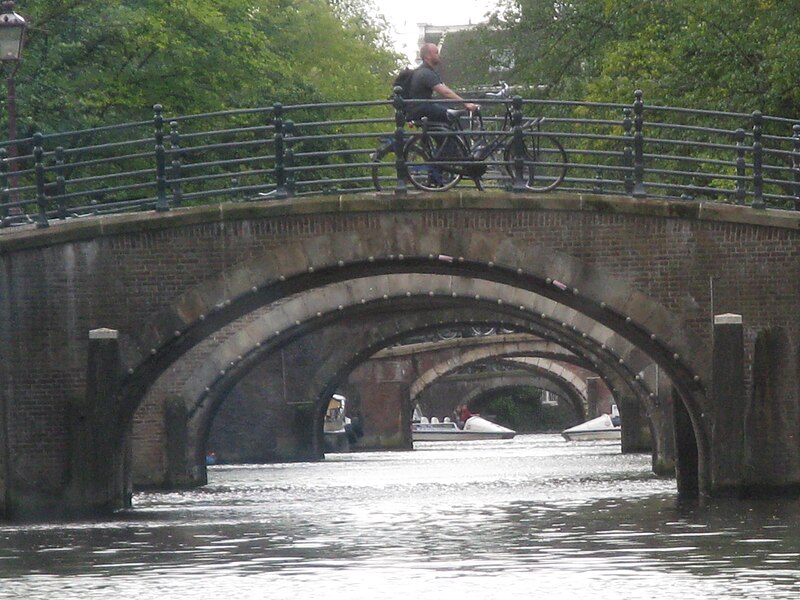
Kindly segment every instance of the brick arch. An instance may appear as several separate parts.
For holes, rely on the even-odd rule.
[[[127,353],[129,375],[122,390],[130,411],[137,405],[152,380],[199,341],[258,306],[275,304],[276,330],[285,331],[330,310],[341,300],[347,305],[352,299],[347,296],[333,301],[321,293],[320,282],[341,281],[357,282],[367,276],[405,278],[404,293],[470,296],[515,306],[523,299],[522,307],[546,320],[591,338],[601,347],[614,349],[615,344],[627,344],[619,353],[626,363],[658,362],[676,385],[688,408],[703,457],[706,434],[698,417],[704,406],[703,376],[707,374],[708,359],[706,349],[676,318],[651,299],[594,266],[590,267],[572,257],[541,247],[530,247],[508,238],[497,238],[479,233],[454,238],[438,230],[418,240],[394,240],[371,236],[354,240],[352,233],[327,235],[285,246],[273,255],[235,266],[230,272],[187,293],[143,329],[144,348],[152,344],[149,352]],[[419,282],[424,274],[461,282],[456,291],[440,283],[432,288]],[[299,297],[304,298],[299,319],[289,316],[287,307]],[[231,361],[224,365],[210,361],[208,369],[223,371]],[[404,254],[422,249],[437,250],[421,255]],[[465,253],[444,254],[442,248]],[[505,286],[502,295],[494,292],[499,285]]]
[[[585,368],[597,370],[601,377],[615,396],[622,390],[623,395],[640,402],[646,409],[648,416],[659,410],[658,403],[653,401],[656,397],[620,355],[615,354],[609,349],[616,347],[612,344],[603,350],[582,334],[574,334],[570,337],[564,331],[554,336],[550,328],[552,324],[547,325],[537,322],[537,318],[531,314],[517,315],[506,306],[499,306],[490,301],[487,309],[494,314],[485,320],[470,318],[464,321],[443,319],[438,321],[438,325],[449,324],[457,328],[481,322],[494,326],[511,326],[535,335],[553,340],[556,346],[573,350],[585,358],[571,357],[574,361]],[[313,398],[323,400],[319,405],[320,416],[330,395],[336,391],[339,385],[356,366],[370,357],[388,343],[392,343],[394,339],[379,339],[371,346],[367,346],[349,360],[342,361],[331,369],[320,368],[315,374],[309,389],[321,391],[308,395]],[[659,423],[650,422],[651,429],[659,436],[668,435],[663,429],[663,421]],[[560,358],[568,362],[571,358],[562,354]],[[436,322],[432,322],[427,330],[436,327]],[[576,409],[583,415],[583,408]],[[507,356],[513,356],[515,352],[509,352]]]
[[[259,355],[272,350],[266,341],[271,332],[264,324],[270,320],[271,314],[266,312],[258,323],[253,323],[242,333],[232,338],[230,343],[222,346],[195,370],[185,377],[186,383],[180,395],[186,398],[198,398],[203,396],[203,391],[212,380],[222,380],[231,374],[234,366],[230,361],[234,356],[236,362],[242,361],[242,356],[255,352]],[[397,337],[420,328],[434,329],[446,324],[459,321],[458,310],[445,311],[434,321],[419,321],[411,317],[403,317],[388,334],[382,331],[373,339],[353,341],[353,354],[364,360],[380,348],[395,341]],[[327,361],[321,363],[309,388],[314,389],[324,389],[329,380],[341,379],[343,374],[356,366],[356,359],[349,359],[344,367],[336,358],[330,366]],[[500,315],[496,309],[491,309],[492,303],[485,309],[471,308],[469,322],[473,322],[476,312],[483,322],[493,324],[501,322],[507,325],[526,326],[524,318],[519,317],[514,319],[506,315]],[[499,353],[505,356],[528,353],[530,344],[516,344]],[[626,364],[622,354],[629,354],[628,346],[622,346],[622,350],[618,349],[605,362]],[[631,378],[637,373],[629,368],[623,374],[612,380],[617,382],[617,386],[625,383],[624,377]],[[549,341],[553,348],[563,348],[567,341],[562,338],[560,342]],[[539,325],[532,333],[547,335],[547,330]],[[585,362],[587,368],[598,367],[600,363]],[[497,349],[486,350],[486,356],[497,353]],[[412,397],[417,396],[417,391],[412,388]],[[610,353],[614,348],[613,344],[608,346]],[[595,354],[592,360],[599,360]],[[259,359],[255,357],[249,364]],[[371,285],[368,279],[365,285]],[[615,385],[608,385],[613,390]]]
[[[555,387],[573,410],[577,423],[586,421],[587,389],[586,383],[578,376],[563,369],[557,369],[549,362],[534,362],[540,359],[533,359],[526,360],[521,358],[504,360],[503,362],[512,362],[520,364],[520,369],[528,371],[553,383]],[[496,387],[508,387],[508,383],[504,384],[501,372],[497,384],[488,386],[478,386],[463,398],[463,402],[469,405],[482,394]]]
[[[318,294],[301,294],[273,307],[233,336],[213,354],[205,357],[198,368],[186,377],[187,386],[181,394],[186,398],[198,398],[205,403],[205,388],[218,381],[224,389],[230,389],[231,378],[238,370],[249,368],[256,360],[250,354],[258,355],[278,346],[291,335],[300,335],[307,322],[326,318],[332,314],[336,319],[344,308],[334,304],[344,297],[350,298],[351,306],[365,306],[361,302],[380,305],[407,298],[406,286],[407,278],[403,275],[398,276],[380,275],[376,279],[366,278],[337,284]],[[424,302],[430,302],[432,290],[445,291],[439,297],[452,302],[452,290],[458,289],[457,298],[475,303],[472,285],[477,283],[469,279],[429,274],[424,276],[417,276],[429,292],[422,297]],[[488,310],[508,309],[508,304],[498,305],[496,301],[507,299],[515,293],[520,301],[536,302],[542,299],[530,292],[526,298],[508,286],[495,284],[491,286],[494,295],[479,302]],[[207,433],[214,405],[213,401],[193,420],[192,433],[195,450],[202,448],[202,439]],[[522,310],[518,322],[524,322],[525,317],[540,319],[538,311]],[[630,347],[624,346],[615,357],[630,353]],[[611,353],[615,344],[604,337]],[[194,460],[199,462],[202,456],[196,455]],[[496,317],[486,322],[498,322]],[[195,407],[190,407],[190,413],[195,413]],[[478,281],[477,286],[486,283]],[[559,316],[565,318],[563,311]]]
[[[535,302],[525,308],[535,312],[549,309],[550,313],[541,312],[542,318],[548,318],[557,324],[561,323],[562,327],[577,330],[585,326],[589,331],[581,331],[587,336],[592,329],[606,329],[599,333],[603,338],[596,338],[603,344],[610,346],[627,344],[627,348],[622,353],[629,360],[637,356],[636,346],[626,342],[624,337],[611,332],[603,325],[591,319],[586,318],[578,312],[553,302],[543,297],[538,297]],[[461,289],[460,293],[470,295],[474,291],[479,292],[492,285],[492,281],[484,281],[482,285],[478,285],[473,289]],[[427,290],[414,290],[413,294],[422,291],[447,295],[449,290],[441,290],[435,291]],[[513,306],[516,299],[513,294],[507,300]],[[152,357],[156,357],[160,354],[155,348],[151,350]],[[284,320],[284,325],[291,324],[292,320]],[[638,353],[640,363],[644,354]],[[475,293],[475,297],[480,297],[480,293]],[[409,287],[407,285],[405,289],[408,294]],[[499,303],[503,301],[502,297],[498,299]],[[485,293],[484,298],[489,296]],[[201,315],[200,321],[204,320]]]
[[[266,311],[256,320],[249,323],[202,361],[188,376],[181,395],[186,398],[200,398],[210,382],[224,378],[232,367],[250,353],[267,351],[271,340],[279,346],[281,340],[297,334],[292,331],[308,322],[329,317],[336,318],[337,313],[344,309],[344,305],[336,304],[345,297],[349,297],[352,306],[364,303],[389,304],[394,300],[408,297],[406,277],[401,276],[397,279],[387,275],[376,278],[364,278],[327,288],[328,293],[299,295],[276,306],[274,310]],[[474,299],[473,288],[474,280],[433,275],[417,275],[428,291],[422,296],[430,298],[431,290],[438,288],[438,296],[444,299],[450,299],[454,289],[461,302],[470,302]],[[532,293],[524,299],[518,291],[506,286],[494,285],[491,295],[485,294],[481,303],[491,306],[512,295],[531,304],[522,313],[532,313],[528,318],[541,319],[541,314],[536,310],[531,310],[541,298]],[[605,345],[607,350],[624,363],[631,357],[636,356],[632,347],[623,340],[610,336],[604,336],[601,343],[595,340],[597,346]],[[634,374],[642,363],[634,360],[631,369]]]
[[[618,354],[604,356],[592,348],[592,343],[580,334],[570,341],[562,339],[557,342],[550,339],[548,332],[539,330],[535,333],[545,336],[544,342],[522,341],[503,342],[499,340],[496,348],[486,346],[463,353],[430,369],[415,380],[411,387],[410,394],[413,403],[439,377],[444,376],[468,362],[475,363],[485,359],[505,358],[523,361],[528,357],[537,357],[563,363],[571,363],[596,372],[615,396],[628,395],[639,401],[649,414],[658,409],[654,405],[655,393],[646,386],[637,375],[646,367],[638,361],[630,365]],[[576,406],[576,414],[580,417],[585,416],[585,409]],[[564,367],[556,366],[552,370],[561,371]],[[565,354],[565,348],[574,354]],[[543,349],[542,342],[548,346]]]
[[[576,374],[565,368],[562,362],[551,358],[545,358],[533,356],[526,357],[512,357],[504,358],[503,363],[518,365],[522,369],[537,373],[543,377],[550,378],[560,382],[567,388],[571,390],[570,395],[571,399],[577,399],[580,403],[576,408],[576,416],[585,420],[587,401],[587,386],[586,381]],[[465,398],[466,403],[476,397],[473,393]]]
[[[464,367],[492,360],[504,359],[504,362],[514,362],[558,383],[574,411],[579,422],[586,419],[586,384],[576,375],[563,367],[563,362],[575,362],[576,357],[553,342],[546,342],[550,349],[543,349],[541,343],[529,342],[508,343],[504,349],[487,347],[472,349],[461,353],[432,367],[422,374],[412,383],[409,394],[413,406],[426,389],[441,379]],[[471,394],[465,401],[469,402],[475,395]],[[543,355],[549,358],[539,358]]]
[[[653,395],[644,382],[636,379],[636,374],[626,363],[624,358],[612,350],[619,345],[611,344],[604,349],[581,335],[562,331],[553,333],[553,326],[530,314],[515,314],[506,307],[498,306],[492,303],[485,310],[490,313],[489,317],[481,320],[471,314],[469,319],[461,320],[456,316],[439,319],[438,322],[429,322],[428,330],[445,325],[460,327],[482,322],[494,326],[510,326],[542,338],[555,346],[576,353],[573,359],[586,368],[598,370],[612,392],[624,390],[626,394],[641,400],[645,406],[649,406],[649,402]],[[395,339],[391,337],[384,339],[379,336],[361,348],[357,348],[346,360],[340,360],[336,357],[323,363],[315,374],[309,386],[310,390],[323,390],[312,397],[326,399],[356,366],[369,358],[388,344],[394,343]],[[513,356],[516,352],[507,352],[507,356]],[[565,361],[570,358],[562,354]],[[629,347],[623,343],[623,348]]]
[[[644,338],[646,347],[652,335],[661,345],[679,356],[692,357],[696,372],[703,373],[708,362],[707,352],[664,308],[626,284],[606,274],[598,267],[589,268],[572,257],[540,247],[516,246],[513,239],[496,239],[476,233],[471,236],[467,233],[456,242],[444,232],[433,232],[420,241],[421,248],[388,245],[391,241],[384,238],[353,239],[353,234],[342,235],[340,240],[333,234],[291,244],[270,255],[238,265],[218,278],[209,281],[185,293],[166,311],[156,317],[143,327],[139,353],[130,352],[127,367],[136,371],[164,356],[169,360],[185,352],[190,345],[181,344],[182,339],[193,338],[190,344],[268,299],[273,302],[289,292],[313,288],[315,278],[310,276],[314,271],[335,279],[337,270],[346,278],[349,267],[384,265],[384,272],[414,270],[405,266],[414,261],[420,270],[471,274],[482,270],[487,282],[519,280],[521,287],[535,290],[553,303],[542,307],[554,321],[560,318],[559,307],[586,307],[592,309],[585,321],[607,322],[622,335]],[[187,335],[194,327],[202,330],[200,336]],[[427,254],[402,254],[406,252],[430,250]],[[285,282],[297,279],[297,287],[291,288]],[[463,245],[473,254],[462,256]],[[643,316],[638,320],[628,316],[633,313]],[[572,326],[591,325],[572,322]],[[458,252],[443,255],[448,250]],[[217,325],[205,325],[211,320]]]
[[[404,315],[401,320],[396,317],[387,317],[384,323],[370,327],[354,344],[338,346],[316,369],[306,387],[308,391],[304,397],[317,405],[319,435],[321,435],[321,420],[329,397],[352,370],[380,349],[390,346],[408,336],[431,332],[441,327],[445,323],[480,323],[495,324],[497,319],[492,306],[457,306],[447,299],[443,302],[432,302],[429,296],[404,297],[394,300],[401,305],[398,309]],[[204,373],[216,379],[213,383],[204,387],[197,382],[203,381],[201,372],[193,372],[184,379],[189,384],[180,395],[194,404],[189,408],[194,422],[192,426],[194,443],[200,448],[208,434],[214,414],[229,392],[267,355],[282,346],[280,339],[255,343],[251,351],[222,373],[214,373],[213,369]],[[360,321],[370,318],[370,306],[359,303],[336,311],[335,315],[343,320],[354,319]],[[321,456],[321,439],[316,440],[317,454]],[[518,326],[525,326],[522,319],[509,321]],[[197,457],[202,458],[202,454],[198,452]],[[196,396],[202,387],[203,392]]]
[[[575,359],[576,357],[570,353],[564,351],[563,347],[551,341],[538,342],[530,341],[521,341],[499,344],[500,348],[485,347],[476,348],[463,352],[431,368],[418,377],[411,386],[410,395],[412,402],[430,385],[438,379],[445,376],[462,367],[484,361],[488,359],[497,359],[505,357],[528,356],[545,354],[556,355],[561,354],[563,360]]]

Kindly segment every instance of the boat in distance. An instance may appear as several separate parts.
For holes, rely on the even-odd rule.
[[[616,405],[612,405],[612,414],[605,414],[560,432],[563,438],[568,441],[599,441],[603,440],[612,441],[621,441],[621,430],[620,419]]]
[[[514,430],[501,426],[479,416],[473,415],[467,419],[461,429],[456,423],[447,419],[441,422],[434,418],[430,421],[423,416],[419,422],[412,423],[412,441],[466,441],[475,440],[512,439],[517,434]]]

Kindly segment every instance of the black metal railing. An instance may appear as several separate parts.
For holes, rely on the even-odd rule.
[[[142,210],[166,211],[174,207],[229,201],[240,202],[321,194],[375,191],[373,152],[388,139],[399,150],[416,131],[405,120],[406,101],[398,96],[388,101],[287,105],[170,117],[156,104],[153,119],[79,131],[37,135],[14,141],[16,152],[9,152],[10,142],[0,143],[0,218],[3,227],[29,223],[45,228],[51,220]],[[510,135],[509,177],[490,180],[484,184],[522,192],[525,186],[514,180],[513,161],[522,161],[513,148],[523,148],[521,127],[513,128],[522,118],[543,117],[543,131],[561,141],[568,158],[567,175],[559,189],[576,192],[626,194],[639,197],[721,202],[800,211],[800,121],[749,113],[720,112],[645,105],[642,92],[636,91],[632,104],[517,99],[511,128],[493,135]],[[391,171],[381,188],[397,195],[410,190],[403,152],[398,152],[381,169]],[[488,129],[503,121],[506,99],[473,98],[482,104]]]

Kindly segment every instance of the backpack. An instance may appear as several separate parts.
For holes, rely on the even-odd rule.
[[[413,75],[416,69],[408,68],[403,68],[398,74],[394,80],[392,86],[392,98],[394,95],[394,88],[397,87],[403,88],[400,94],[402,98],[407,99],[411,98],[411,83]]]

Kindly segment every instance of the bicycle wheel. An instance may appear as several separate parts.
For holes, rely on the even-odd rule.
[[[447,340],[454,339],[458,337],[460,332],[456,329],[440,329],[435,332],[437,338],[441,340]]]
[[[495,328],[491,326],[477,325],[470,328],[473,335],[477,337],[482,337],[491,335],[495,333]]]
[[[396,159],[393,144],[387,143],[375,150],[370,156],[370,160],[374,163],[371,169],[371,174],[373,185],[377,191],[381,191],[392,188],[397,177],[396,164]]]
[[[525,147],[523,173],[526,189],[535,192],[544,192],[552,190],[562,183],[565,177],[567,168],[567,155],[561,143],[555,138],[547,135],[533,134],[533,137],[525,137]],[[515,177],[514,146],[513,142],[505,147],[504,156],[507,170],[513,181]]]
[[[425,191],[446,191],[457,185],[461,178],[461,173],[457,172],[454,166],[441,161],[435,161],[433,157],[435,152],[431,139],[418,135],[409,140],[404,151],[405,158],[409,179],[416,188]]]

